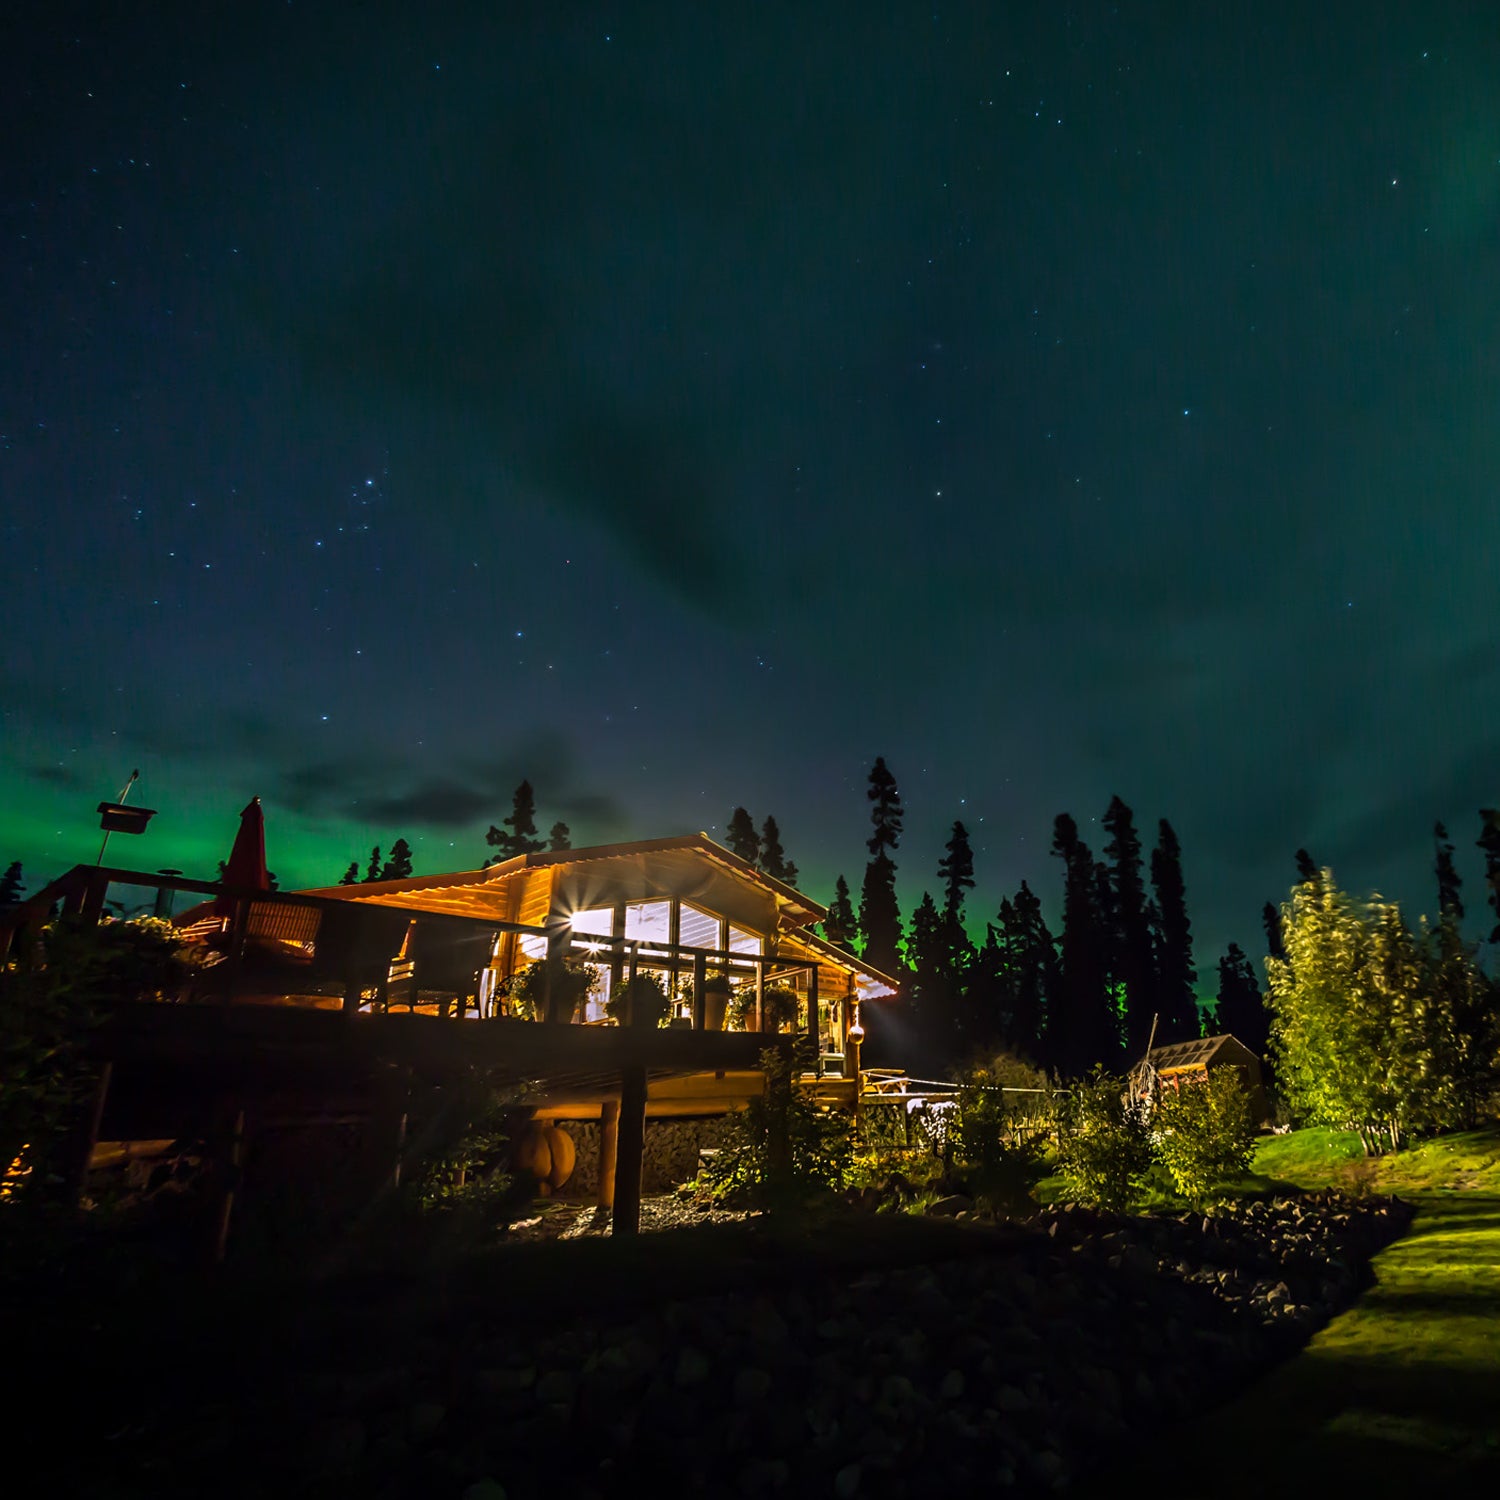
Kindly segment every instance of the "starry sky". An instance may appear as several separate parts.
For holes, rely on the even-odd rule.
[[[955,817],[975,835],[978,921],[1025,877],[1058,909],[1052,817],[1071,810],[1092,842],[1111,794],[1179,832],[1202,969],[1233,939],[1260,954],[1260,904],[1284,895],[1301,844],[1349,886],[1431,910],[1431,823],[1447,819],[1478,907],[1477,807],[1500,801],[1496,565],[1500,520],[1500,31],[1490,4],[573,5],[377,4],[67,5],[13,17],[0,52],[0,525],[0,854],[37,882],[99,852],[94,806],[140,767],[138,799],[160,810],[147,836],[111,845],[111,861],[211,877],[250,795],[264,798],[269,858],[284,887],[320,884],[404,834],[420,874],[475,866],[522,776],[581,844],[723,827],[735,803],[775,817],[813,895],[863,871],[868,765],[883,753],[908,805],[898,881],[907,910],[929,885]]]

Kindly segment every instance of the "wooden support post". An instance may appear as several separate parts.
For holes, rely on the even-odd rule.
[[[106,1061],[102,1065],[92,1096],[78,1121],[69,1144],[69,1157],[66,1164],[68,1175],[68,1200],[71,1207],[78,1208],[86,1192],[89,1164],[97,1141],[112,1077],[112,1062]]]
[[[756,1032],[764,1031],[764,1009],[763,1005],[765,985],[765,963],[763,957],[756,965],[754,1020]]]
[[[821,1021],[819,1006],[819,967],[815,962],[810,971],[807,1006],[807,1033],[813,1049],[815,1076],[821,1077],[822,1068]]]
[[[598,1166],[597,1205],[602,1211],[614,1208],[620,1105],[619,1100],[610,1099],[604,1101],[601,1106]]]
[[[96,871],[89,874],[83,898],[81,914],[86,922],[97,924],[103,915],[105,900],[109,883],[108,879],[100,873]]]
[[[612,1233],[616,1235],[639,1233],[644,1151],[644,1135],[647,1098],[647,1076],[644,1064],[632,1064],[622,1069],[620,1110],[617,1141],[617,1163]]]
[[[216,1143],[217,1165],[221,1175],[221,1182],[211,1224],[210,1256],[213,1264],[221,1264],[225,1258],[234,1203],[239,1190],[245,1151],[245,1109],[239,1106],[226,1111],[224,1117],[228,1128]]]
[[[404,1069],[380,1074],[374,1081],[371,1113],[363,1152],[367,1165],[368,1196],[372,1200],[399,1187],[407,1131],[409,1098],[409,1075]]]

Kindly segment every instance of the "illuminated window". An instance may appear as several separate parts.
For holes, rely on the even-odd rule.
[[[570,923],[573,933],[578,936],[587,936],[610,937],[613,931],[613,907],[601,907],[576,912],[571,916]]]
[[[763,950],[762,940],[759,936],[742,929],[730,925],[728,946],[730,951],[740,953],[760,954]]]
[[[682,903],[680,910],[680,943],[686,946],[718,950],[720,921],[716,915]]]
[[[657,901],[631,904],[625,908],[625,938],[643,942],[664,943],[670,940],[670,901]]]

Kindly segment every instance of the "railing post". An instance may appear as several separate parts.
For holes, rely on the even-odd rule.
[[[706,1002],[705,991],[707,972],[707,963],[705,955],[699,953],[694,955],[693,966],[693,991],[692,1026],[695,1031],[705,1030],[705,1020]]]

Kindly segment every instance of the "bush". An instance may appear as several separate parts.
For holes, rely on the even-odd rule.
[[[1021,1210],[1033,1203],[1032,1191],[1045,1173],[1041,1146],[1029,1129],[1030,1101],[1019,1110],[1011,1096],[1006,1095],[987,1073],[975,1072],[960,1085],[956,1108],[948,1120],[948,1139],[952,1160],[965,1174],[972,1196],[991,1207],[1008,1212]]]
[[[1059,1100],[1057,1132],[1059,1170],[1070,1189],[1081,1201],[1106,1209],[1123,1210],[1130,1205],[1151,1162],[1151,1145],[1143,1108],[1127,1098],[1125,1081],[1097,1067],[1089,1079],[1080,1081]]]
[[[850,1169],[853,1147],[852,1120],[841,1112],[824,1109],[797,1079],[811,1064],[811,1043],[799,1042],[788,1056],[771,1048],[760,1053],[760,1064],[766,1079],[765,1091],[742,1111],[728,1116],[717,1152],[697,1180],[715,1199],[737,1201],[766,1210],[798,1205],[822,1192],[841,1188]]]
[[[1177,1192],[1195,1203],[1203,1203],[1215,1189],[1245,1176],[1250,1169],[1255,1143],[1249,1098],[1235,1070],[1221,1067],[1200,1080],[1190,1081],[1177,1088],[1164,1088],[1157,1093],[1151,1114],[1153,1145]]]
[[[101,1008],[110,1001],[174,997],[190,974],[172,925],[156,919],[93,923],[73,916],[54,920],[43,935],[44,965],[32,970],[10,970],[0,976],[0,1176],[24,1153],[15,1183],[16,1197],[45,1196],[62,1186],[64,1167],[59,1154],[78,1111],[85,1107],[98,1079],[86,1052],[87,1036],[98,1023]]]

